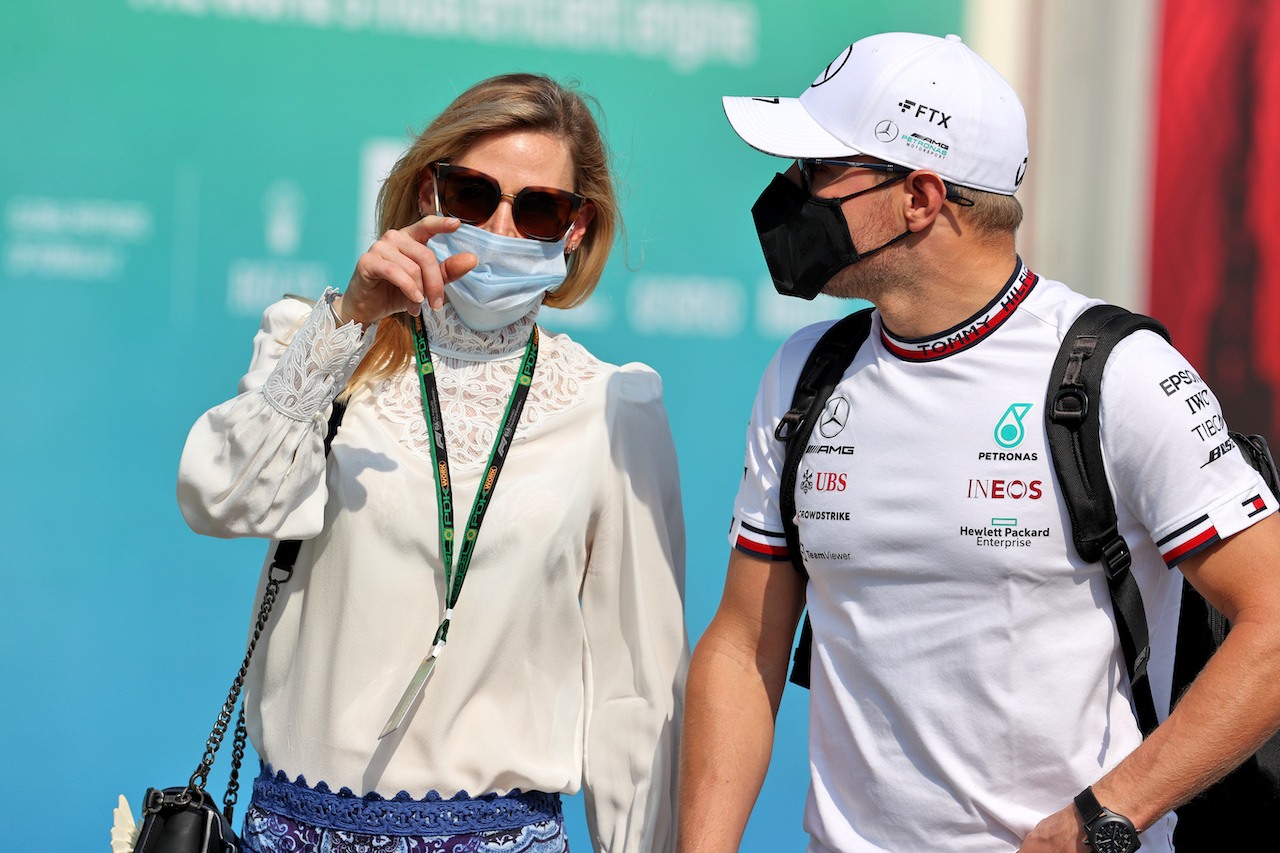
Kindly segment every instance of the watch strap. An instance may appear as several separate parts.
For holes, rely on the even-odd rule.
[[[1087,787],[1074,798],[1074,802],[1081,815],[1086,828],[1090,827],[1105,811],[1093,793],[1091,787]]]

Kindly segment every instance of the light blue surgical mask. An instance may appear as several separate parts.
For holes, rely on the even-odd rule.
[[[444,288],[448,300],[465,324],[476,331],[493,331],[522,318],[541,302],[546,291],[562,283],[566,277],[565,240],[550,242],[494,234],[476,226],[463,224],[455,231],[434,235],[426,243],[440,261],[459,253],[470,252],[480,260],[474,269]]]

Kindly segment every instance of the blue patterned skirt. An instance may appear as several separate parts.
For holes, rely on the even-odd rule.
[[[464,792],[446,801],[433,791],[419,801],[402,792],[390,801],[375,793],[359,797],[346,788],[334,794],[323,781],[311,789],[302,776],[291,783],[283,771],[273,775],[267,766],[253,783],[253,794],[244,821],[242,840],[244,853],[569,853],[559,795],[535,792],[469,798]]]

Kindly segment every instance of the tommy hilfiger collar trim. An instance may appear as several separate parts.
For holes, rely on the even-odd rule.
[[[924,362],[939,360],[974,346],[1005,322],[1032,290],[1040,278],[1020,261],[1012,277],[990,303],[972,317],[938,335],[924,338],[903,338],[895,336],[881,325],[881,341],[889,352],[905,361]]]

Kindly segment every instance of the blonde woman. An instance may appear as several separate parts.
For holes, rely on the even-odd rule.
[[[190,432],[180,465],[178,498],[190,527],[210,536],[304,540],[293,577],[284,585],[249,675],[246,698],[249,734],[264,764],[244,820],[243,841],[247,851],[547,851],[567,851],[559,795],[584,790],[593,845],[600,851],[672,850],[678,721],[688,649],[683,620],[683,525],[675,456],[657,374],[642,364],[604,364],[568,338],[537,329],[538,306],[573,307],[587,298],[599,279],[619,223],[604,139],[581,96],[545,77],[514,73],[486,80],[463,93],[416,138],[378,196],[381,237],[360,259],[344,293],[329,292],[315,307],[290,299],[267,308],[240,395],[206,413]],[[328,457],[323,445],[335,397],[347,404]]]

